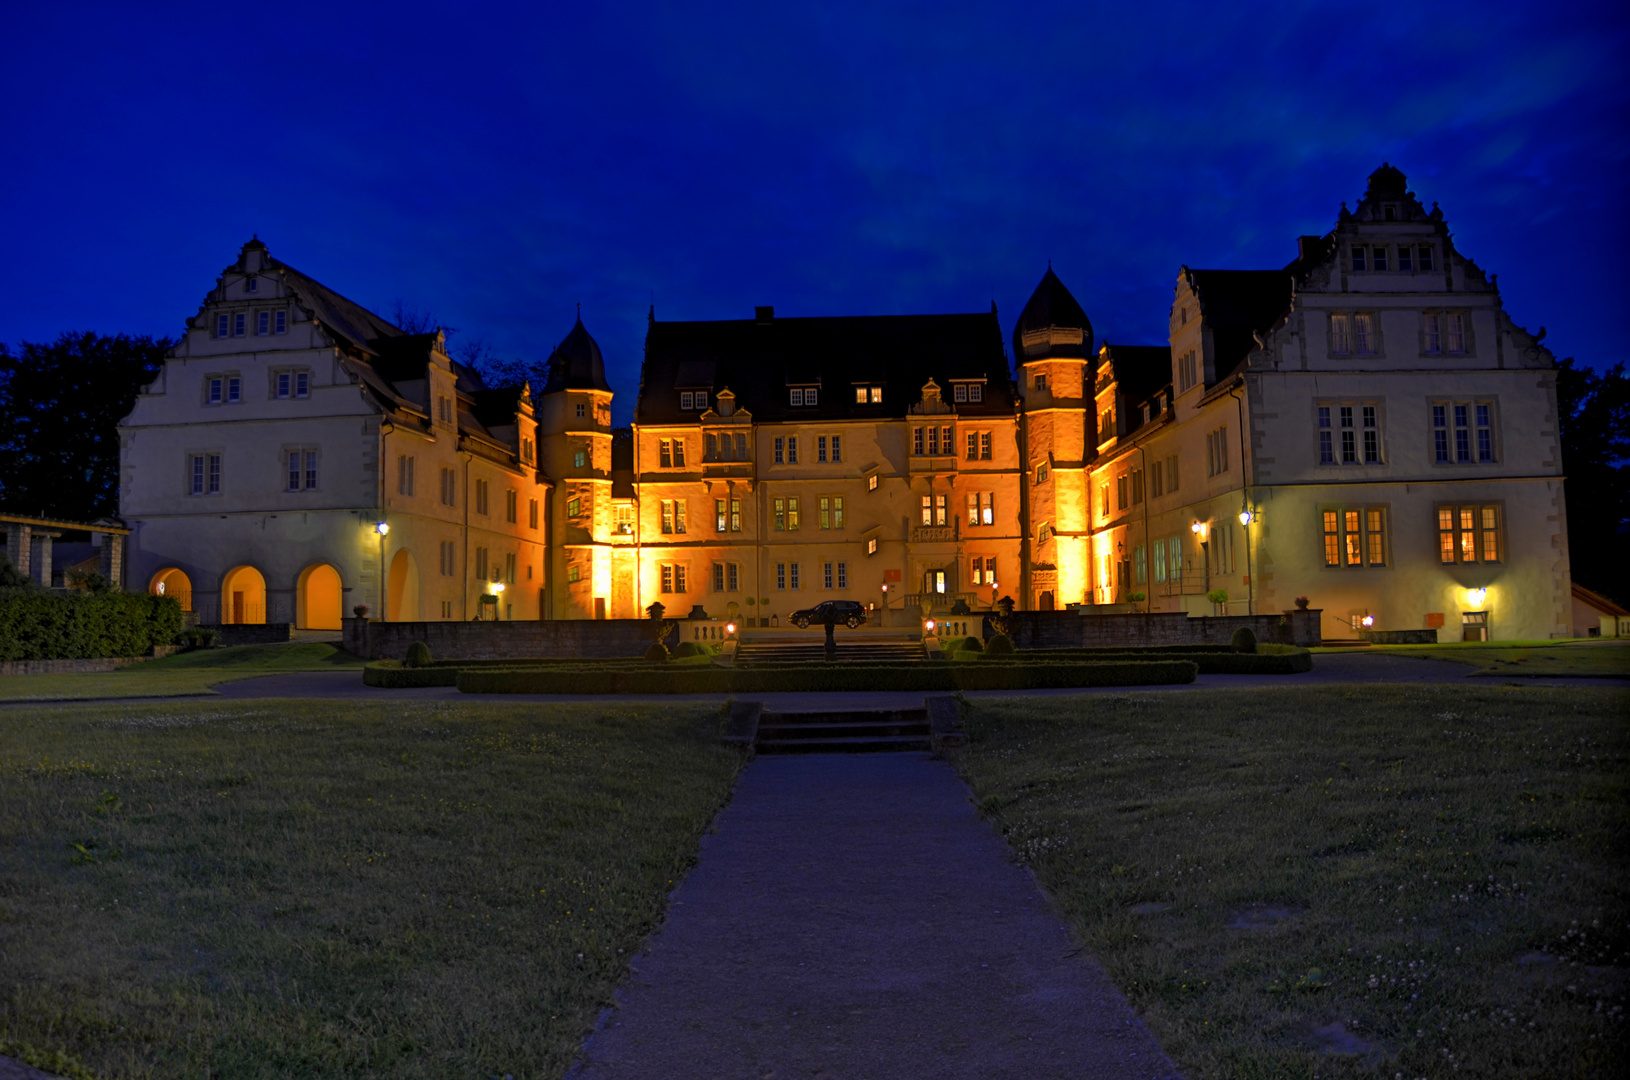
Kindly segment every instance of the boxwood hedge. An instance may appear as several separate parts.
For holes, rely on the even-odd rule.
[[[123,592],[51,591],[40,589],[0,588],[0,660],[35,660],[146,656],[154,646],[173,644],[182,628],[181,605],[173,598]]]
[[[454,666],[434,666],[418,668],[408,668],[393,660],[385,660],[367,664],[363,670],[363,681],[366,686],[389,688],[456,686],[460,669]]]
[[[464,693],[526,693],[530,694],[727,693],[1008,690],[1192,683],[1198,671],[1192,659],[1095,663],[999,664],[984,665],[918,664],[893,667],[848,665],[808,665],[776,669],[603,664],[579,668],[465,670],[459,673],[457,685]]]

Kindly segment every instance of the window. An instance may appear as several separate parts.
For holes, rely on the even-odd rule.
[[[574,406],[574,414],[576,418],[586,418],[586,404],[582,402],[577,402]]]
[[[1322,538],[1325,567],[1377,567],[1387,565],[1388,545],[1386,530],[1386,509],[1382,507],[1349,507],[1322,510]]]
[[[221,489],[222,458],[220,454],[191,455],[190,464],[189,490],[192,495],[220,494]]]
[[[412,496],[414,492],[415,457],[408,455],[399,455],[397,461],[397,486],[398,494],[404,496]]]
[[[800,564],[796,562],[788,564],[788,577],[790,590],[800,590]]]
[[[923,456],[925,451],[925,446],[924,429],[921,427],[913,427],[913,448],[912,452],[913,456]]]
[[[456,576],[456,546],[454,541],[440,541],[439,546],[439,573],[443,576]]]
[[[668,468],[673,466],[673,454],[672,450],[673,444],[672,440],[664,439],[659,441],[659,467],[664,468]]]
[[[521,458],[524,463],[533,464],[535,457],[534,441],[530,438],[523,438],[521,441]]]
[[[1418,268],[1423,271],[1430,271],[1434,269],[1434,250],[1432,246],[1428,245],[1423,245],[1418,248]]]
[[[1334,448],[1334,434],[1332,426],[1332,414],[1330,406],[1319,406],[1317,410],[1319,449],[1319,465],[1331,465],[1335,463]]]
[[[1033,379],[1033,387],[1036,391],[1045,392],[1048,387],[1048,381],[1046,373],[1036,373]]]
[[[286,451],[285,457],[286,473],[286,491],[314,490],[317,486],[318,471],[317,450],[308,448],[299,448]]]
[[[287,333],[287,312],[284,310],[279,310],[274,313],[273,326],[273,333],[281,335]]]
[[[265,336],[269,334],[270,330],[271,315],[270,311],[262,310],[257,313],[256,324],[256,336]]]
[[[1354,351],[1359,354],[1372,354],[1375,350],[1375,339],[1374,330],[1375,316],[1366,312],[1353,315],[1353,343]]]
[[[225,314],[221,314],[217,316],[215,337],[220,338],[224,338],[229,336],[229,316]]]
[[[1226,425],[1208,433],[1206,437],[1207,453],[1207,476],[1212,477],[1226,473],[1229,469]]]
[[[810,407],[818,404],[818,390],[814,386],[804,388],[791,388],[790,393],[790,405],[795,406]]]
[[[1157,584],[1164,583],[1167,579],[1166,545],[1164,538],[1157,538],[1152,545],[1152,572],[1153,582]]]
[[[539,527],[539,501],[536,499],[529,499],[528,522],[530,529],[535,530]]]
[[[1466,318],[1464,313],[1454,312],[1428,312],[1423,314],[1423,348],[1427,354],[1462,354],[1466,352]]]
[[[581,516],[581,498],[574,495],[567,500],[567,505],[566,510],[568,518],[576,518]],[[666,528],[662,531],[667,532],[672,531]]]
[[[451,399],[444,395],[436,395],[436,418],[438,422],[449,423],[453,422],[453,412]]]
[[[974,585],[997,585],[996,572],[996,557],[974,557],[971,563],[971,580]]]
[[[1131,500],[1133,505],[1141,504],[1145,498],[1144,470],[1136,469],[1131,472]]]
[[[868,556],[875,555],[878,549],[878,541],[875,537],[867,539],[866,552]]]
[[[879,477],[877,473],[873,473],[867,476],[867,488],[868,492],[873,492],[878,489]]]
[[[1164,492],[1164,471],[1162,462],[1157,459],[1150,473],[1150,498],[1159,498]]]
[[[1493,463],[1496,459],[1491,402],[1432,403],[1434,457],[1435,463],[1449,463],[1451,431],[1453,438],[1453,462],[1458,463]]]
[[[878,386],[855,386],[855,403],[860,404],[870,403],[879,405],[882,401],[882,388]]]
[[[833,590],[835,577],[834,570],[834,564],[826,561],[823,565],[823,588],[827,590]]]
[[[488,548],[479,546],[474,549],[474,579],[479,580],[486,580],[488,567]]]
[[[844,529],[844,500],[842,496],[820,496],[818,501],[819,515],[819,528],[824,529]]]
[[[1180,583],[1183,575],[1183,561],[1182,537],[1180,535],[1167,538],[1167,549],[1169,564],[1169,579],[1175,583]]]
[[[1050,469],[1048,465],[1044,463],[1037,466],[1035,472],[1035,483],[1038,485],[1046,483],[1050,474]]]
[[[831,461],[838,464],[842,461],[841,448],[841,436],[834,434],[831,438]],[[744,438],[742,435],[737,438]]]
[[[789,436],[786,440],[786,464],[798,464],[798,440],[796,436]]]
[[[1366,248],[1362,246],[1354,246],[1351,251],[1351,262],[1352,270],[1356,272],[1362,272],[1367,269]]]
[[[615,508],[615,532],[620,535],[632,535],[634,531],[634,520],[633,507],[629,505],[620,505]]]
[[[1183,391],[1195,385],[1198,379],[1197,371],[1196,354],[1194,350],[1189,350],[1180,357],[1179,364],[1179,390]]]
[[[1147,554],[1145,545],[1140,544],[1135,546],[1133,558],[1134,572],[1134,585],[1144,585],[1147,581]]]
[[[982,403],[983,392],[983,388],[982,384],[972,383],[968,385],[968,401],[971,403]]]
[[[716,532],[741,532],[741,499],[715,499],[716,517]]]
[[[1124,473],[1116,477],[1116,506],[1118,510],[1127,510],[1129,503],[1128,476]]]
[[[581,579],[581,574],[580,565],[573,563],[567,566],[566,578],[568,583],[578,583]],[[671,591],[671,589],[665,589],[662,591]]]
[[[855,386],[855,402],[860,405],[868,402],[868,388],[861,386]]]
[[[1460,563],[1490,563],[1502,561],[1504,548],[1502,532],[1502,508],[1496,505],[1478,506],[1439,506],[1438,518],[1440,561],[1445,564]]]
[[[1352,352],[1351,337],[1351,329],[1352,317],[1347,313],[1335,313],[1330,316],[1330,351],[1335,354],[1345,354]]]
[[[1108,517],[1111,511],[1110,498],[1110,488],[1108,482],[1101,483],[1099,503],[1101,517]]]
[[[1400,245],[1398,249],[1398,269],[1402,272],[1410,272],[1414,270],[1413,261],[1413,248],[1408,245]]]
[[[1166,460],[1166,492],[1171,493],[1177,492],[1179,488],[1179,462],[1178,455],[1171,455]]]
[[[232,336],[237,337],[245,336],[246,330],[246,313],[237,313],[233,315],[233,327]]]
[[[663,534],[682,534],[686,533],[685,520],[685,505],[684,500],[661,500],[660,505],[660,529]]]
[[[513,553],[506,553],[505,560],[504,581],[508,584],[514,584],[516,580],[517,554]]]
[[[940,527],[948,525],[948,496],[944,494],[921,495],[921,525],[926,526],[932,526]]]
[[[1467,352],[1464,314],[1458,313],[1449,313],[1445,316],[1447,343],[1447,352],[1452,353],[1463,353]]]
[[[983,385],[978,383],[967,383],[959,382],[953,384],[953,401],[960,403],[982,403]]]
[[[847,589],[847,567],[846,562],[841,561],[837,563],[837,588],[842,589]]]
[[[966,497],[967,519],[970,526],[990,525],[994,524],[994,493],[968,493]]]
[[[580,469],[588,467],[588,452],[586,448],[579,447],[573,449],[573,466]]]
[[[486,480],[478,479],[475,483],[476,512],[483,515],[488,514],[488,484]]]
[[[455,470],[443,467],[440,473],[440,500],[443,505],[452,506],[456,505],[455,494]]]
[[[778,437],[774,439],[773,450],[773,462],[776,464],[784,464],[784,438]]]
[[[675,593],[675,572],[677,568],[675,564],[660,564],[660,592],[665,593]]]
[[[1374,246],[1371,250],[1371,270],[1376,271],[1386,271],[1388,267],[1388,249],[1384,246]]]
[[[518,492],[513,489],[506,491],[505,521],[514,524],[518,522]]]
[[[679,396],[681,410],[689,411],[693,409],[693,393],[689,391],[681,391]]]
[[[777,590],[785,590],[787,578],[785,563],[776,563],[776,586]]]
[[[800,528],[800,520],[799,501],[798,497],[787,497],[787,529],[796,530]]]
[[[826,436],[817,436],[817,457],[816,459],[818,463],[826,463],[828,451],[828,440]]]
[[[308,370],[287,370],[276,372],[274,378],[274,396],[279,399],[296,398],[306,398],[309,394],[309,384],[310,376]]]
[[[739,564],[731,563],[714,563],[713,568],[713,591],[718,592],[739,592]]]
[[[258,277],[250,276],[245,279],[245,291],[254,292],[258,291]]]

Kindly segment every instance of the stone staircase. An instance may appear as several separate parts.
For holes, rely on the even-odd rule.
[[[741,643],[735,654],[736,666],[752,666],[756,664],[801,663],[819,663],[825,661],[824,636],[812,635],[808,641],[770,640],[746,640]],[[919,661],[925,659],[921,642],[900,639],[892,640],[844,640],[840,631],[836,645],[836,662],[862,664],[880,662]]]
[[[931,750],[931,732],[927,708],[913,709],[830,712],[763,712],[759,718],[754,750],[761,754],[831,753],[926,751]]]

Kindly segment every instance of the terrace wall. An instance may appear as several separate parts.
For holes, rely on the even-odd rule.
[[[572,620],[432,622],[381,622],[347,617],[344,621],[344,645],[347,650],[368,659],[403,659],[411,641],[425,641],[435,660],[517,659],[542,657],[591,659],[641,656],[652,640],[650,620]],[[679,640],[677,630],[670,633],[667,643],[672,647]]]
[[[1017,611],[1011,616],[1013,645],[1021,649],[1206,644],[1228,644],[1237,628],[1249,627],[1262,642],[1284,642],[1305,647],[1320,645],[1320,609],[1248,616],[1191,617],[1182,612],[1097,614],[1074,611]]]

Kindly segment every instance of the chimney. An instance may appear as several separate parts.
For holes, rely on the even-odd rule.
[[[757,306],[755,309],[755,316],[757,324],[766,324],[772,322],[774,317],[774,310],[773,306]]]

